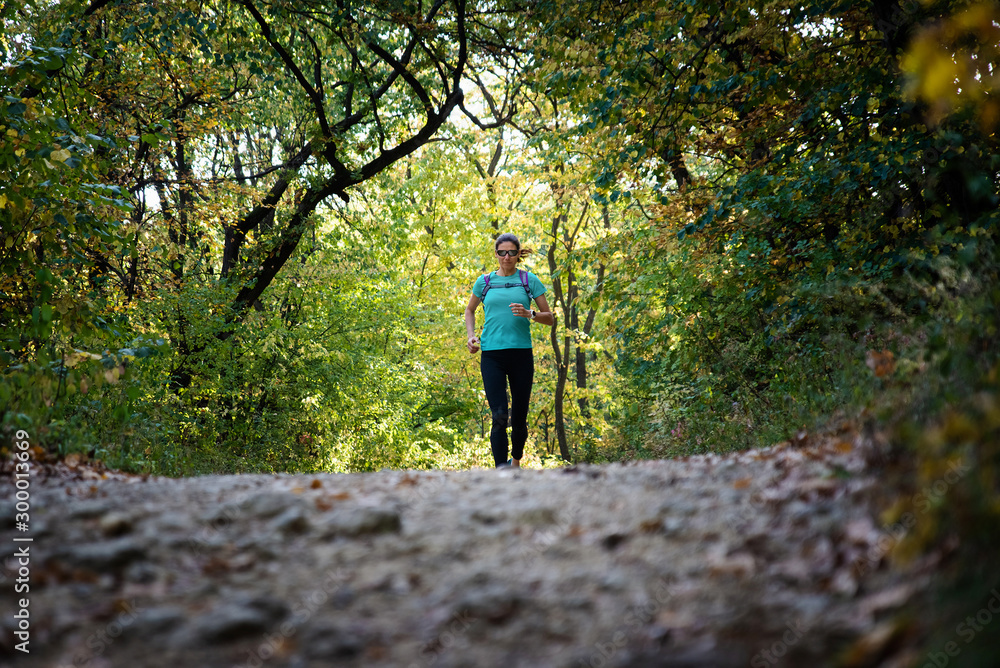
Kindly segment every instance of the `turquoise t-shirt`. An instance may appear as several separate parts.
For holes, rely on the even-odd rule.
[[[513,315],[510,308],[511,303],[518,302],[530,309],[531,300],[544,294],[547,290],[534,274],[528,271],[528,285],[531,292],[530,300],[517,273],[511,276],[501,276],[495,271],[490,273],[490,287],[483,302],[485,321],[480,341],[482,350],[487,351],[491,350],[532,348],[530,319]],[[472,291],[475,296],[481,300],[485,284],[485,276],[480,276],[475,283]]]

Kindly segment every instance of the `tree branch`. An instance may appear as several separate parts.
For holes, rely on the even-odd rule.
[[[308,81],[289,53],[273,36],[271,28],[265,19],[253,4],[252,0],[241,0],[241,4],[248,10],[261,29],[261,33],[264,38],[281,59],[310,99],[315,110],[324,138],[332,138],[331,130],[326,116],[322,92],[315,89]]]

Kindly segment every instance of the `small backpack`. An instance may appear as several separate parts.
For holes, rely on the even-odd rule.
[[[521,283],[528,297],[530,303],[532,296],[528,281],[528,272],[524,270],[518,270]],[[484,301],[487,293],[491,287],[490,280],[491,273],[486,274],[484,278],[485,284],[480,300]]]

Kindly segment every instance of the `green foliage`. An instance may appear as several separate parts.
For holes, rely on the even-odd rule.
[[[80,57],[75,51],[57,48],[34,48],[22,54],[12,53],[2,55],[12,59],[0,87],[4,100],[0,105],[0,164],[5,178],[0,200],[0,354],[8,365],[50,345],[54,337],[98,339],[113,326],[106,290],[108,268],[104,258],[129,252],[130,244],[119,217],[129,208],[118,188],[99,183],[102,161],[97,152],[113,144],[113,140],[88,133],[86,127],[77,127],[57,109],[66,103],[65,95],[50,80],[53,71]]]
[[[598,155],[598,202],[638,201],[644,218],[618,232],[604,302],[620,315],[613,325],[618,346],[619,404],[613,419],[625,450],[616,456],[682,454],[767,443],[822,421],[835,410],[858,411],[879,395],[881,381],[864,366],[868,355],[900,337],[919,337],[948,326],[956,311],[948,304],[976,292],[967,276],[989,271],[997,198],[995,137],[983,132],[973,113],[955,114],[935,127],[906,95],[892,40],[928,16],[923,9],[882,20],[872,12],[842,3],[787,4],[759,14],[739,5],[723,7],[664,2],[649,6],[593,2],[561,15],[540,47],[550,57],[536,70],[541,85],[583,120],[565,131],[569,137],[594,137],[606,142]],[[577,81],[598,72],[604,87],[581,87]]]
[[[458,79],[468,57],[466,27],[463,4],[447,5],[419,18],[417,8],[387,1],[354,8],[317,3],[196,3],[175,0],[132,7],[126,3],[33,3],[3,21],[8,73],[1,157],[12,186],[2,191],[4,392],[12,404],[4,419],[30,419],[53,433],[50,450],[82,449],[130,467],[162,473],[245,470],[354,470],[427,464],[427,450],[461,447],[464,428],[438,424],[444,417],[478,408],[410,353],[432,347],[417,326],[427,324],[409,276],[396,266],[412,223],[398,216],[383,226],[352,206],[332,214],[329,198],[350,199],[345,189],[371,179],[427,142],[459,101]],[[161,357],[132,365],[117,386],[53,391],[76,377],[57,368],[72,350],[116,350],[138,336],[169,340]],[[429,376],[447,400],[428,397]],[[59,422],[82,426],[71,434],[54,431]]]
[[[0,401],[4,428],[31,428],[40,444],[64,453],[70,448],[89,448],[94,442],[95,428],[84,419],[70,415],[66,407],[92,389],[98,394],[102,385],[117,383],[122,361],[148,355],[152,349],[142,344],[111,354],[122,323],[108,288],[111,258],[130,253],[133,247],[120,219],[130,208],[117,187],[102,184],[101,173],[108,165],[104,154],[114,147],[114,139],[98,135],[65,112],[78,101],[73,90],[64,90],[57,79],[59,71],[83,59],[73,48],[16,47],[1,54],[7,65],[0,89],[4,99],[0,106],[0,167],[3,173],[3,187],[0,191],[0,361],[3,365]],[[126,420],[130,401],[111,410],[108,418],[119,424]]]
[[[721,451],[772,443],[840,416],[910,414],[926,422],[964,401],[996,356],[996,209],[1000,168],[987,79],[968,100],[949,97],[944,111],[926,97],[942,82],[911,83],[900,73],[901,56],[917,74],[943,61],[919,25],[939,26],[955,50],[991,26],[980,11],[967,21],[948,3],[921,5],[888,19],[853,3],[778,3],[762,13],[747,5],[628,2],[536,3],[529,12],[469,13],[478,51],[468,62],[465,110],[489,109],[495,119],[521,109],[505,127],[472,130],[439,117],[456,60],[457,10],[448,3],[434,21],[412,23],[412,6],[370,2],[365,12],[324,3],[219,4],[173,0],[128,11],[114,2],[84,19],[77,3],[40,4],[8,23],[5,60],[0,239],[4,425],[37,425],[51,451],[82,450],[125,468],[170,474],[218,471],[339,471],[489,465],[487,411],[476,358],[465,351],[461,314],[475,276],[492,268],[491,239],[511,229],[538,252],[525,265],[541,276],[559,324],[554,335],[535,327],[536,374],[528,463],[613,460]],[[408,79],[365,47],[401,53],[413,39]],[[906,56],[910,32],[923,40]]]

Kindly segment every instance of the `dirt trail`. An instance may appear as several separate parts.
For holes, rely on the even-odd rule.
[[[872,453],[862,437],[846,435],[803,447],[783,446],[740,454],[550,470],[391,471],[349,475],[214,476],[189,479],[144,479],[117,475],[99,481],[53,477],[32,481],[30,656],[14,651],[14,589],[9,576],[0,593],[0,661],[20,666],[360,666],[528,666],[577,667],[829,665],[847,647],[863,661],[883,649],[887,620],[925,586],[919,573],[897,574],[880,565],[888,543],[873,508],[880,481],[866,463]],[[5,477],[1,515],[6,556],[15,535],[12,481]]]

